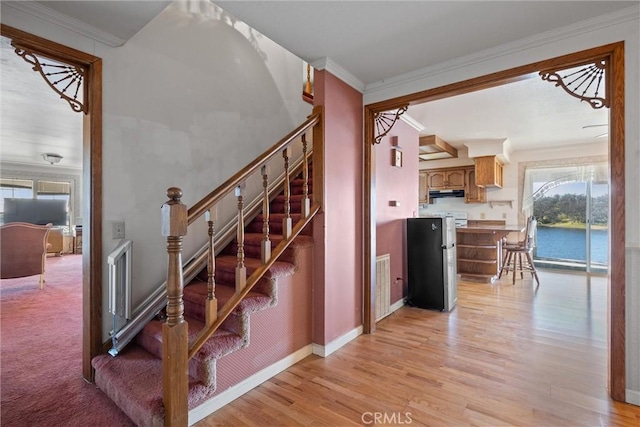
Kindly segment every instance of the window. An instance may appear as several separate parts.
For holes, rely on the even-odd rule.
[[[3,216],[4,218],[4,198],[33,198],[33,181],[29,180],[8,178],[2,178],[0,181],[0,222],[4,223]]]

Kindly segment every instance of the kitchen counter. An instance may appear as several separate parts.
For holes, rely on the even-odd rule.
[[[511,232],[521,232],[525,229],[524,225],[471,224],[467,226],[457,227],[456,231],[457,263],[457,270],[463,280],[476,281],[486,283],[492,283],[496,280],[501,267],[502,259],[502,239]]]

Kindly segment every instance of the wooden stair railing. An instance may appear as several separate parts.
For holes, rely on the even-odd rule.
[[[324,139],[321,107],[316,107],[307,120],[252,162],[188,209],[181,201],[182,191],[174,186],[167,190],[168,201],[162,207],[162,233],[167,239],[168,264],[167,273],[167,319],[163,327],[163,398],[166,426],[186,426],[188,421],[188,362],[215,332],[260,279],[277,260],[322,207],[322,185],[317,185],[313,192],[313,201],[309,200],[308,189],[308,161],[307,132],[312,131],[313,141],[314,185],[321,182],[323,145]],[[184,316],[183,292],[184,288],[184,274],[181,256],[183,238],[187,233],[187,227],[204,214],[208,227],[208,246],[207,255],[208,279],[205,326],[189,345],[188,328]],[[235,192],[238,206],[237,221],[237,245],[236,292],[219,310],[215,296],[215,237],[216,205],[231,191]],[[244,187],[247,179],[255,173],[261,173],[263,181],[263,212],[264,220],[261,265],[247,278],[244,263]],[[280,152],[283,156],[285,175],[284,193],[285,197],[285,217],[283,221],[283,239],[275,248],[271,248],[269,237],[269,164]],[[303,199],[301,206],[301,219],[293,226],[290,214],[290,188],[289,164],[292,151],[290,146],[299,140],[302,144]]]

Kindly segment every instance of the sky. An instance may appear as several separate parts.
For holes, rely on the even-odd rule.
[[[552,189],[547,192],[544,196],[553,196],[557,194],[585,194],[586,190],[586,182],[575,182],[571,183],[566,183]],[[592,188],[592,193],[593,197],[597,197],[608,193],[608,185],[604,184],[594,184]],[[533,186],[534,192],[545,183],[534,183]]]

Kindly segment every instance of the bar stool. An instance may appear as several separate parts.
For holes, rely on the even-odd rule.
[[[513,277],[512,284],[515,284],[516,271],[519,271],[522,279],[524,278],[524,271],[529,271],[539,286],[539,280],[532,256],[532,252],[534,247],[534,239],[537,221],[532,215],[527,220],[524,237],[524,239],[516,243],[505,243],[502,247],[505,252],[503,263],[500,270],[498,278],[501,278],[503,272],[513,271]],[[524,263],[523,261],[524,254]]]

